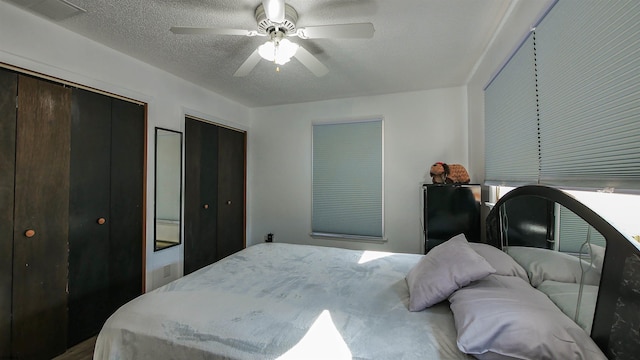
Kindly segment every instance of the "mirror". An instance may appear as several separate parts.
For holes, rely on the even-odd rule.
[[[510,198],[499,207],[499,219],[503,249],[527,271],[532,285],[544,293],[569,317],[589,333],[591,332],[597,299],[606,243],[606,239],[583,219],[567,208],[549,199],[532,195]]]
[[[155,169],[155,251],[181,244],[181,235],[182,167],[182,133],[180,132],[156,127]]]

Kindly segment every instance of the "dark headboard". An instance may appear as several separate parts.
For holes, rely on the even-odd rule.
[[[640,351],[640,250],[614,227],[591,209],[570,195],[558,189],[537,185],[529,185],[514,189],[499,200],[490,212],[486,220],[487,243],[502,249],[508,236],[509,243],[526,241],[531,238],[538,242],[553,239],[553,222],[549,217],[549,207],[556,203],[573,212],[600,233],[606,240],[606,249],[591,334],[595,342],[610,359],[636,359]],[[538,203],[541,213],[520,216],[515,224],[512,216],[508,219],[509,224],[502,218],[500,209],[513,199],[514,203],[526,204],[534,201]],[[545,202],[552,205],[545,206]]]

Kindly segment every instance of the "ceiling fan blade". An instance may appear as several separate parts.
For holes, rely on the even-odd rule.
[[[306,39],[329,38],[339,38],[346,39],[350,38],[355,39],[364,39],[373,37],[375,30],[372,23],[354,23],[352,24],[339,24],[335,25],[313,26],[297,29],[295,35],[301,38]]]
[[[272,23],[281,24],[285,21],[285,0],[263,0],[263,6],[267,19],[271,21]]]
[[[294,56],[317,77],[321,77],[327,74],[328,70],[326,66],[322,64],[319,60],[304,48],[301,45]]]
[[[251,72],[261,59],[261,57],[258,52],[257,48],[245,61],[238,69],[234,74],[233,76],[236,77],[242,77],[247,75]]]
[[[171,27],[169,30],[175,34],[202,34],[225,35],[253,36],[258,35],[257,31],[252,31],[239,29],[217,28],[188,27]]]

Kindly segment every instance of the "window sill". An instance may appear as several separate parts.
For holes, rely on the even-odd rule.
[[[317,232],[311,232],[310,235],[312,238],[325,239],[339,240],[352,241],[364,242],[377,243],[386,243],[387,241],[386,237],[363,236],[344,234],[323,233]]]

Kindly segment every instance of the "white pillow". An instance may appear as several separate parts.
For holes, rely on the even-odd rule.
[[[512,276],[490,275],[464,288],[458,290],[449,297],[457,331],[457,345],[461,351],[480,359],[607,359],[587,333],[555,306],[547,296],[520,278]]]
[[[566,314],[569,318],[574,319],[576,323],[580,326],[589,334],[591,333],[592,324],[596,306],[599,286],[593,285],[586,285],[582,286],[582,295],[580,298],[580,308],[577,319],[575,319],[576,310],[580,293],[580,284],[560,282],[549,280],[545,280],[536,288],[545,294],[554,302],[556,306]]]
[[[482,243],[474,243],[472,242],[468,245],[479,254],[484,257],[491,266],[496,269],[495,275],[517,276],[528,282],[529,280],[527,273],[523,267],[519,264],[509,255],[503,251],[493,246]]]
[[[435,247],[425,255],[421,259],[410,271],[406,277],[410,293],[409,306],[409,311],[420,311],[444,300],[457,289],[467,285],[471,282],[485,277],[496,271],[487,261],[470,247],[464,235],[460,234]]]
[[[595,267],[591,266],[585,261],[582,262],[582,268],[578,257],[568,254],[547,249],[530,247],[510,246],[507,251],[527,272],[532,286],[537,287],[545,280],[550,280],[571,283],[578,283],[581,281],[583,268],[585,272],[584,284],[589,285],[599,285],[600,274]]]

